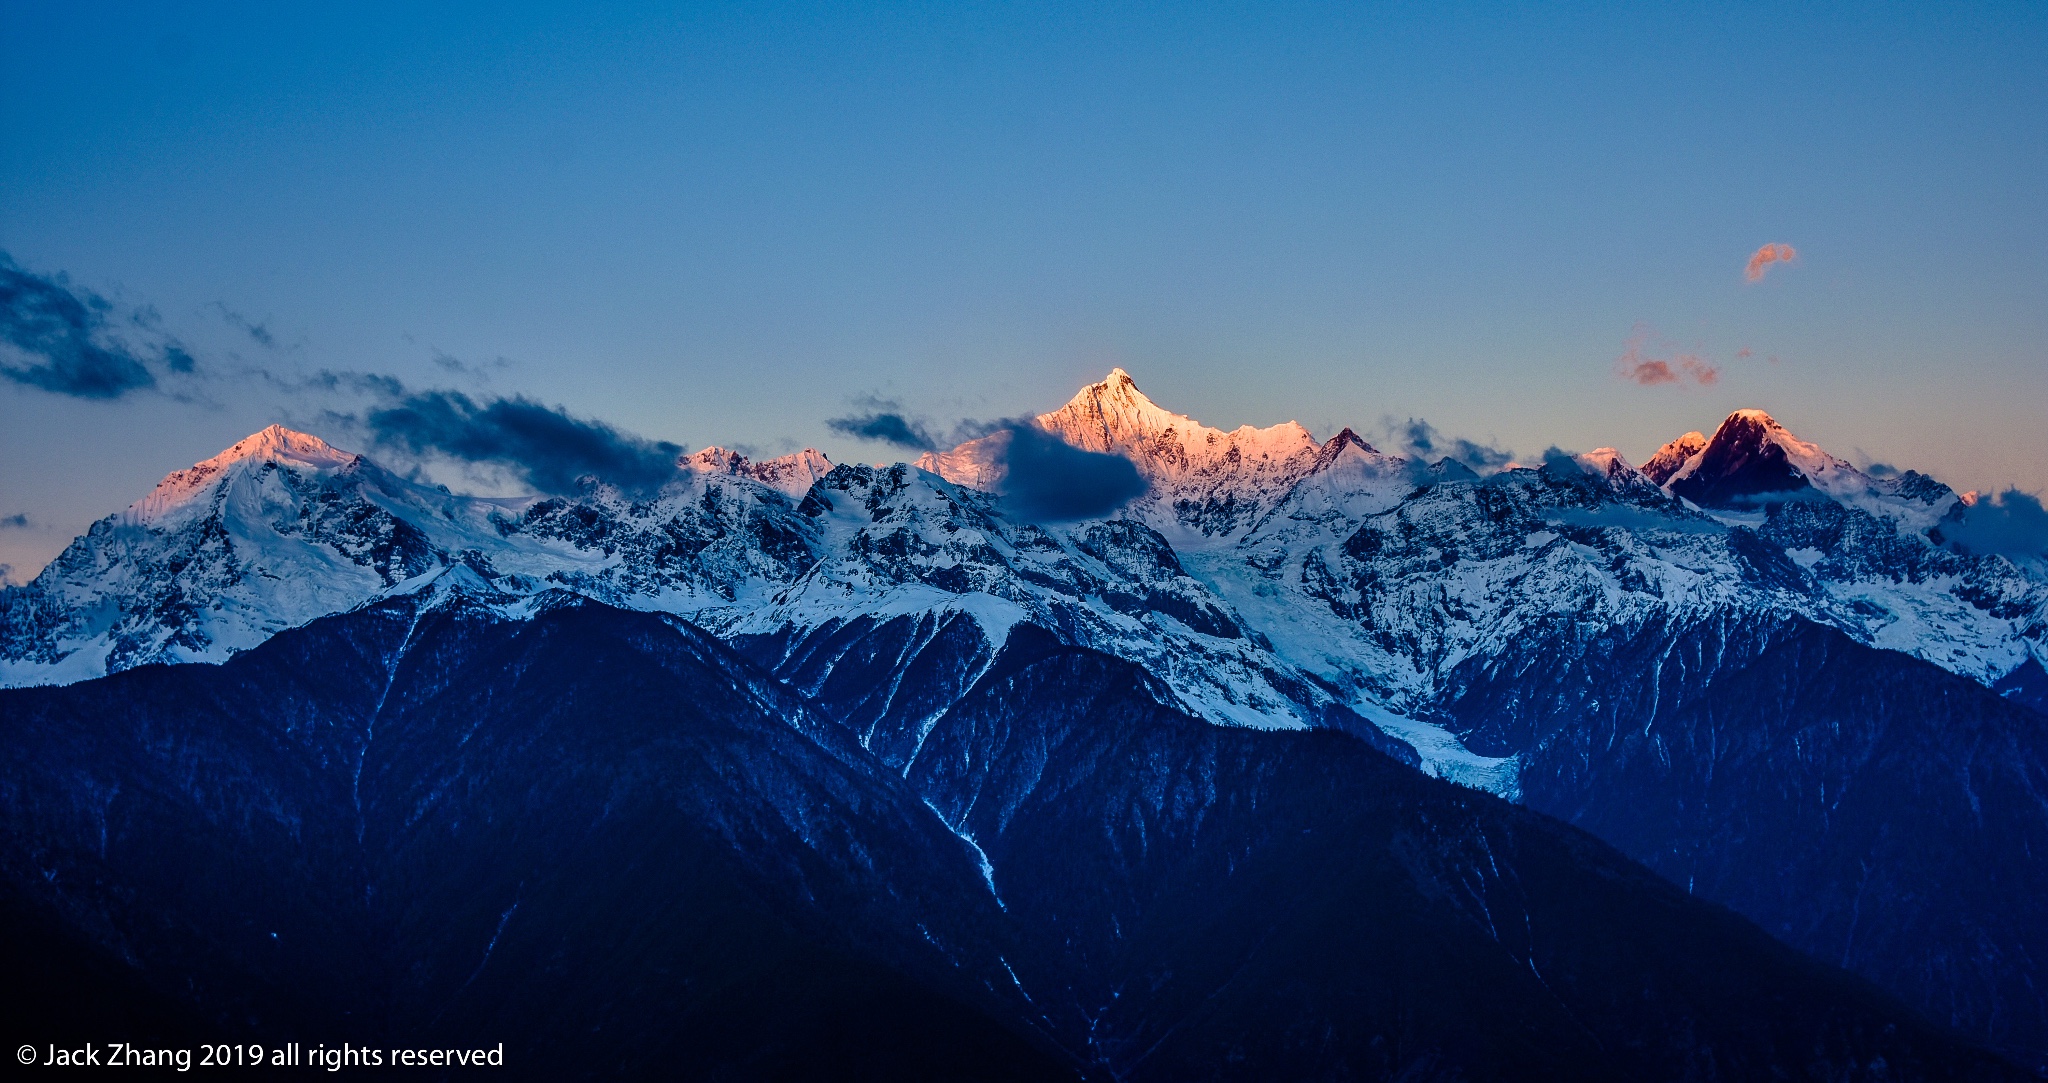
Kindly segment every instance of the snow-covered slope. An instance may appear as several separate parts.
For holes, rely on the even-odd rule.
[[[1985,1035],[2043,1004],[2034,992],[2038,895],[1995,888],[2035,842],[2041,772],[2033,721],[2048,653],[2048,562],[1965,554],[1941,541],[1970,506],[1941,483],[1915,473],[1873,478],[1753,410],[1670,442],[1639,469],[1610,447],[1489,474],[1382,453],[1348,429],[1319,444],[1297,424],[1222,432],[1156,406],[1119,370],[1036,422],[1077,447],[1129,457],[1151,489],[1107,519],[1047,524],[1013,520],[998,497],[1006,433],[893,467],[833,466],[815,451],[757,462],[720,447],[692,454],[651,499],[593,484],[569,496],[488,499],[421,485],[309,436],[272,427],[183,472],[79,538],[29,586],[0,592],[0,684],[63,684],[152,662],[218,662],[287,628],[405,594],[416,608],[482,606],[517,621],[592,598],[707,629],[787,683],[888,769],[922,779],[946,763],[1037,778],[1047,749],[946,738],[962,703],[1002,701],[1007,659],[1076,643],[1140,664],[1148,693],[1224,727],[1348,729],[1437,775],[1507,796],[1595,831],[1674,880],[1716,898],[1822,958],[1838,958]],[[976,843],[984,876],[1015,858]],[[1871,647],[1917,655],[1945,674]],[[1882,934],[1913,946],[1887,955]]]
[[[830,467],[815,450],[755,464],[718,448],[692,455],[655,500],[636,502],[599,485],[569,499],[467,497],[405,480],[362,456],[337,450],[318,438],[273,425],[194,467],[172,473],[127,510],[97,522],[27,585],[0,594],[0,684],[65,683],[152,662],[219,661],[283,629],[360,605],[451,567],[468,566],[503,589],[525,592],[560,586],[624,604],[684,611],[731,602],[759,579],[785,580],[815,559],[808,525],[781,489]]]
[[[1141,392],[1128,373],[1118,367],[1103,380],[1083,388],[1067,405],[1035,419],[1039,426],[1083,450],[1126,456],[1151,486],[1125,513],[1177,538],[1185,531],[1204,536],[1228,536],[1244,528],[1314,468],[1321,449],[1308,431],[1293,421],[1260,430],[1246,425],[1228,433],[1159,407]],[[943,453],[928,453],[915,464],[959,484],[987,489],[1001,485],[1000,449],[1008,434],[996,433]]]
[[[1460,665],[1546,648],[1561,617],[1579,638],[1752,615],[1797,616],[1839,628],[1864,643],[1909,652],[1987,685],[2048,654],[2048,574],[2034,563],[1960,555],[1930,541],[1926,531],[1957,511],[1956,494],[1921,474],[1873,479],[1750,409],[1666,445],[1639,471],[1611,448],[1481,477],[1451,461],[1429,464],[1380,452],[1348,429],[1319,444],[1297,423],[1223,432],[1157,406],[1119,369],[1036,422],[1077,447],[1129,457],[1152,488],[1109,520],[1046,526],[1010,521],[984,490],[1000,488],[1003,433],[893,468],[834,467],[815,450],[758,462],[718,447],[684,457],[674,480],[650,500],[595,485],[571,497],[478,499],[419,485],[309,436],[274,427],[166,480],[129,510],[98,523],[28,586],[0,595],[0,682],[61,683],[153,661],[215,661],[288,628],[460,567],[512,596],[565,588],[621,606],[683,615],[731,637],[794,644],[876,620],[970,618],[988,647],[1024,620],[1148,666],[1206,718],[1236,725],[1297,726],[1365,716],[1417,746],[1434,769],[1512,792],[1512,763],[1469,753],[1435,724]]]

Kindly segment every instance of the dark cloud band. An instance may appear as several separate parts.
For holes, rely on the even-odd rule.
[[[0,376],[21,385],[77,398],[106,400],[157,387],[156,369],[189,374],[196,367],[190,355],[172,341],[151,352],[139,352],[109,337],[106,324],[113,305],[92,292],[74,289],[62,275],[47,277],[21,269],[6,252],[0,252],[0,341],[12,349],[0,353]]]
[[[1010,436],[1002,449],[1002,494],[1011,511],[1028,520],[1064,521],[1105,517],[1147,491],[1148,484],[1131,461],[1121,456],[1078,449],[1029,421],[1017,420],[1000,423]]]
[[[908,418],[898,412],[871,412],[866,414],[830,419],[825,423],[829,430],[856,439],[884,443],[909,450],[924,451],[938,450],[939,442],[926,425]]]
[[[1513,455],[1508,450],[1460,437],[1446,437],[1424,419],[1412,418],[1391,424],[1395,442],[1408,457],[1429,461],[1438,461],[1447,458],[1477,473],[1486,473],[1496,470],[1513,460]]]
[[[2048,559],[2048,513],[2040,498],[2016,488],[2008,488],[2004,492],[1982,497],[1966,497],[1935,530],[1937,539],[1963,552],[1979,555],[2000,555],[2012,558]]]
[[[465,462],[505,467],[540,492],[569,494],[593,477],[635,494],[650,492],[674,476],[681,446],[663,441],[648,441],[598,421],[581,419],[523,396],[477,401],[460,392],[435,390],[400,394],[395,401],[366,413],[364,423],[377,443],[419,456],[440,455]]]

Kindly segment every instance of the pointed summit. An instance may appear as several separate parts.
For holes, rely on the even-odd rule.
[[[315,466],[329,466],[344,465],[354,459],[353,455],[338,450],[318,437],[274,423],[255,433],[242,439],[219,454],[194,467],[220,466],[247,458],[260,458],[266,461],[293,461]]]
[[[273,463],[325,471],[341,470],[360,461],[360,456],[337,449],[320,438],[273,423],[194,466],[166,475],[145,498],[130,506],[129,511],[144,521],[154,521],[243,464],[253,467]]]
[[[1703,449],[1707,443],[1706,435],[1693,430],[1663,445],[1641,468],[1642,472],[1659,485],[1664,484],[1685,465],[1686,461]]]
[[[1667,476],[1665,486],[1673,493],[1704,507],[1730,508],[1754,505],[1774,497],[1780,500],[1814,487],[1817,478],[1834,471],[1855,473],[1847,464],[1833,459],[1816,445],[1801,441],[1762,409],[1742,409],[1730,414],[1701,448]]]
[[[1142,473],[1156,483],[1191,476],[1254,473],[1283,468],[1296,475],[1306,469],[1320,449],[1306,429],[1292,421],[1262,429],[1245,426],[1226,432],[1158,406],[1138,388],[1130,374],[1116,367],[1102,380],[1084,387],[1063,408],[1036,418],[1037,424],[1081,449],[1123,455],[1132,459]]]

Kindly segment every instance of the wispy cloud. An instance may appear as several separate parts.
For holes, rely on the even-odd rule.
[[[930,451],[940,449],[940,440],[928,423],[905,415],[896,404],[883,400],[872,404],[886,409],[873,409],[865,413],[829,419],[825,423],[829,430],[856,439],[887,444],[909,450]]]
[[[1775,263],[1789,263],[1797,258],[1797,252],[1791,245],[1779,243],[1766,243],[1750,256],[1744,270],[1744,278],[1751,283],[1762,280],[1770,266]]]
[[[1411,417],[1404,421],[1386,420],[1385,425],[1391,436],[1390,443],[1410,458],[1431,462],[1448,458],[1478,473],[1488,473],[1499,469],[1513,460],[1512,452],[1491,443],[1483,443],[1462,437],[1448,437],[1425,420]]]
[[[366,412],[360,422],[379,445],[421,457],[441,456],[462,462],[504,468],[541,493],[562,494],[577,492],[586,477],[594,477],[636,494],[655,490],[674,475],[682,447],[665,441],[651,441],[622,431],[604,422],[577,418],[561,408],[548,406],[523,396],[478,400],[460,392],[443,390],[407,391],[389,377],[365,385],[386,395],[388,402]]]
[[[214,306],[228,324],[244,332],[250,339],[266,349],[277,349],[277,344],[275,336],[266,323],[255,321],[229,308],[223,302],[216,302]]]
[[[1692,353],[1674,352],[1670,357],[1655,357],[1646,352],[1652,332],[1647,325],[1638,323],[1625,342],[1623,352],[1617,360],[1617,371],[1624,378],[1644,386],[1692,383],[1699,386],[1712,386],[1721,376],[1719,367]],[[1672,344],[1664,343],[1662,349],[1669,349]]]
[[[119,339],[112,326],[113,303],[90,291],[73,287],[65,275],[44,276],[23,269],[5,252],[0,250],[0,345],[0,376],[21,385],[76,398],[108,400],[158,387],[158,371],[188,375],[197,367],[193,358],[174,340],[157,334],[157,344],[141,349]],[[139,328],[153,326],[146,310],[131,321]]]
[[[511,367],[512,363],[508,358],[499,357],[487,362],[470,362],[435,348],[431,353],[430,360],[437,368],[480,385],[491,383],[491,374]]]
[[[11,515],[0,517],[0,530],[26,530],[33,528],[33,522],[26,513],[16,513]]]

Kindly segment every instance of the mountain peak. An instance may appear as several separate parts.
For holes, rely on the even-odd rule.
[[[1838,465],[1819,446],[1800,440],[1762,409],[1747,408],[1730,413],[1703,446],[1667,476],[1664,483],[1671,492],[1704,507],[1732,507],[1753,504],[1771,495],[1781,496],[1813,488],[1813,479]]]
[[[310,465],[327,465],[351,461],[354,456],[336,449],[318,437],[274,423],[241,440],[200,465],[223,464],[248,458],[262,457],[267,460],[285,459],[304,462]]]
[[[1072,421],[1085,427],[1085,419],[1096,418],[1110,426],[1128,429],[1157,431],[1172,427],[1175,423],[1196,424],[1190,418],[1167,411],[1157,405],[1137,387],[1134,379],[1122,368],[1114,368],[1101,380],[1084,386],[1059,410],[1037,417],[1040,424],[1056,431],[1063,431],[1058,422]]]
[[[1707,437],[1701,432],[1691,431],[1665,444],[1641,467],[1642,472],[1659,485],[1664,484],[1685,465],[1688,460],[1707,445]]]
[[[336,449],[321,438],[274,423],[242,439],[212,457],[163,478],[145,498],[130,507],[131,512],[146,521],[155,520],[239,465],[279,463],[325,471],[339,470],[359,461],[359,456]]]
[[[1063,408],[1036,418],[1038,424],[1078,448],[1127,456],[1154,482],[1193,473],[1238,472],[1260,462],[1277,463],[1298,458],[1312,459],[1320,448],[1305,428],[1293,421],[1261,429],[1247,425],[1227,432],[1162,408],[1142,392],[1128,373],[1116,367],[1102,380],[1082,388]]]
[[[752,460],[742,453],[714,445],[680,458],[679,464],[697,473],[726,474],[751,478],[794,498],[802,497],[815,481],[829,473],[834,466],[822,451],[812,448],[764,460]]]
[[[1162,509],[1156,526],[1175,522],[1210,534],[1250,524],[1259,508],[1271,507],[1292,484],[1315,469],[1322,448],[1302,425],[1292,421],[1262,429],[1246,425],[1227,432],[1162,408],[1146,396],[1127,372],[1116,367],[1102,380],[1086,385],[1060,409],[1035,417],[1035,425],[1077,449],[1129,458],[1152,488],[1133,507]],[[914,465],[958,484],[981,489],[999,487],[1005,474],[1004,450],[1010,434],[1000,431],[942,452],[925,452]],[[1333,456],[1352,445],[1339,439],[1332,448]]]

